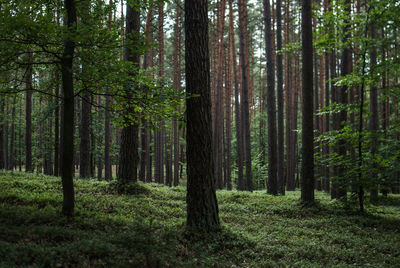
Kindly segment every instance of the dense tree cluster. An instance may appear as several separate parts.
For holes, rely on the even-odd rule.
[[[89,0],[17,1],[0,1],[0,168],[4,169],[43,173],[62,177],[64,196],[63,213],[72,216],[74,205],[73,176],[111,181],[115,177],[123,184],[139,181],[161,183],[171,186],[187,183],[188,227],[208,229],[219,225],[216,189],[251,191],[266,188],[268,194],[282,195],[301,186],[303,203],[312,204],[315,190],[322,190],[339,199],[357,197],[362,212],[366,192],[374,203],[379,193],[399,193],[400,177],[399,77],[398,34],[400,7],[396,0],[370,1],[355,0],[251,1],[238,0],[114,1]]]

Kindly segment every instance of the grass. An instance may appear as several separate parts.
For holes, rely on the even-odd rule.
[[[339,202],[332,202],[324,193],[316,193],[317,205],[312,208],[304,208],[298,203],[299,192],[288,192],[286,196],[269,196],[262,191],[253,193],[218,191],[218,197],[222,230],[214,234],[189,234],[185,232],[185,189],[181,187],[171,188],[154,184],[137,184],[123,190],[117,183],[98,182],[89,180],[76,180],[76,215],[69,219],[59,214],[62,200],[60,178],[20,173],[0,172],[0,267],[197,267],[273,267],[277,266],[304,267],[348,267],[352,266],[373,267],[397,267],[400,262],[400,196],[391,195],[381,199],[381,207],[368,206],[366,215],[360,215],[350,206],[345,207]]]

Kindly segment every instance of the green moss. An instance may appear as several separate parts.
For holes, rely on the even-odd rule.
[[[65,218],[60,213],[62,199],[60,178],[20,173],[0,172],[0,267],[55,267],[59,266],[86,267],[272,267],[276,266],[307,267],[357,266],[368,267],[396,267],[400,261],[400,208],[399,196],[390,195],[386,198],[380,198],[380,207],[368,206],[366,215],[360,215],[351,206],[331,201],[328,195],[316,191],[317,204],[311,208],[305,208],[299,203],[300,192],[287,192],[287,196],[269,196],[263,190],[252,193],[221,191],[217,193],[223,230],[212,234],[190,234],[185,232],[186,205],[185,200],[186,192],[183,187],[170,188],[156,184],[136,184],[122,186],[116,182],[99,182],[92,180],[76,180],[76,212],[73,218]]]

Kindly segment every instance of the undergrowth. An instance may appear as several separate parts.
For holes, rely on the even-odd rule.
[[[399,266],[400,260],[400,196],[392,195],[380,199],[380,206],[368,206],[366,214],[361,215],[350,206],[329,199],[327,194],[316,192],[317,203],[311,208],[304,208],[299,201],[299,192],[287,192],[287,196],[269,196],[263,190],[252,193],[232,191],[217,191],[222,230],[212,234],[187,234],[184,227],[186,212],[184,187],[170,188],[156,184],[135,184],[123,186],[115,182],[99,182],[92,180],[76,180],[76,212],[73,218],[63,217],[60,213],[62,199],[60,178],[20,173],[0,172],[0,267],[193,267],[270,267],[279,266],[302,267],[307,266],[330,267],[334,266],[391,267]]]

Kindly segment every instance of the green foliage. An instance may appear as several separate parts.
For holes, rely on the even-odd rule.
[[[98,182],[91,180],[76,180],[77,211],[73,218],[65,218],[58,213],[62,202],[61,185],[59,178],[20,173],[0,172],[0,266],[39,267],[54,266],[161,267],[193,267],[198,266],[215,267],[316,266],[354,266],[393,267],[399,263],[400,231],[400,198],[394,195],[379,199],[381,207],[367,207],[367,215],[360,215],[343,207],[341,203],[330,201],[328,196],[318,192],[315,197],[320,201],[315,207],[304,209],[298,202],[300,192],[288,192],[286,196],[269,196],[263,191],[254,192],[218,191],[217,195],[223,227],[222,231],[212,234],[189,234],[185,232],[185,189],[181,187],[171,188],[155,184],[138,184],[133,188],[146,191],[130,195],[120,195],[115,190],[116,183]]]

